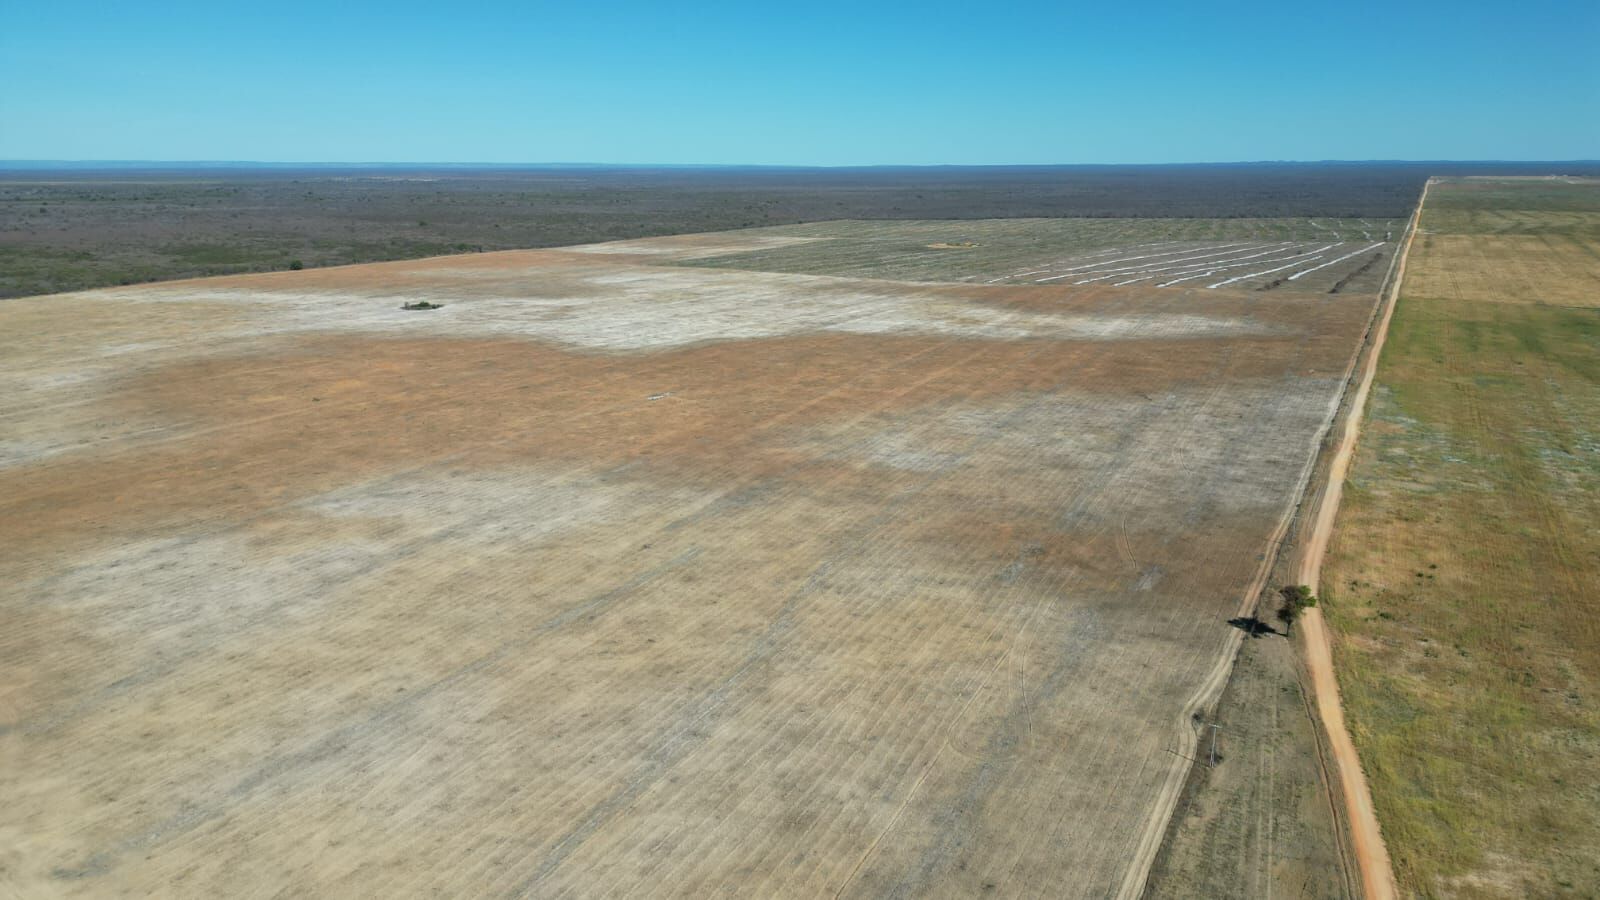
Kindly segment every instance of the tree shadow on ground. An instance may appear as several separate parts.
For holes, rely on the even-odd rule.
[[[1244,631],[1250,636],[1258,638],[1265,634],[1279,634],[1275,629],[1255,616],[1239,617],[1228,620],[1228,624]]]

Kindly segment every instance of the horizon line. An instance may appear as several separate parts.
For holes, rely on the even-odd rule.
[[[575,162],[571,161],[526,162],[366,160],[347,161],[335,160],[121,159],[64,159],[16,158],[0,160],[0,169],[66,169],[160,167],[165,168],[391,168],[412,167],[536,169],[562,168],[675,169],[763,169],[786,170],[908,169],[1006,169],[1216,167],[1264,165],[1539,165],[1600,165],[1600,158],[1554,159],[1407,159],[1395,158],[1347,159],[1268,159],[1221,161],[1026,163],[871,163],[849,164],[762,163]]]

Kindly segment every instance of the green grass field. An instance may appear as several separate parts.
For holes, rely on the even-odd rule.
[[[1541,303],[1545,284],[1485,282],[1471,261],[1449,256],[1469,243],[1419,241],[1411,258],[1423,272],[1458,272],[1458,278],[1406,279],[1382,361],[1362,443],[1346,492],[1324,582],[1325,607],[1336,636],[1336,659],[1348,714],[1403,893],[1424,896],[1600,896],[1600,513],[1600,312]],[[1600,199],[1596,186],[1467,182],[1436,185],[1423,218],[1424,231],[1468,234],[1488,222],[1560,223]],[[1596,251],[1593,238],[1568,229],[1559,245],[1581,258]]]

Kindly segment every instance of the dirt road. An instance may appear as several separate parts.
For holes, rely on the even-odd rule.
[[[1397,896],[1393,872],[1357,752],[1346,728],[1331,656],[1331,644],[1319,610],[1311,608],[1303,620],[1307,664],[1313,680],[1319,715],[1337,763],[1353,839],[1352,846],[1361,874],[1366,897],[1385,900]],[[1361,421],[1405,271],[1406,261],[1431,181],[1425,186],[1400,253],[1394,277],[1383,300],[1383,309],[1372,339],[1372,346],[1363,363],[1355,393],[1330,466],[1325,492],[1309,535],[1299,571],[1299,582],[1319,589],[1320,573],[1339,507],[1343,485],[1359,435]]]

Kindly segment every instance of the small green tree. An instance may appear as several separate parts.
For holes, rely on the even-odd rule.
[[[1292,634],[1292,627],[1294,622],[1305,609],[1316,606],[1317,600],[1308,585],[1291,585],[1281,588],[1280,593],[1283,598],[1283,603],[1278,612],[1278,616],[1286,625],[1286,635]]]
[[[289,269],[297,271],[303,269],[303,262],[297,259],[295,260],[291,260],[289,264]]]

